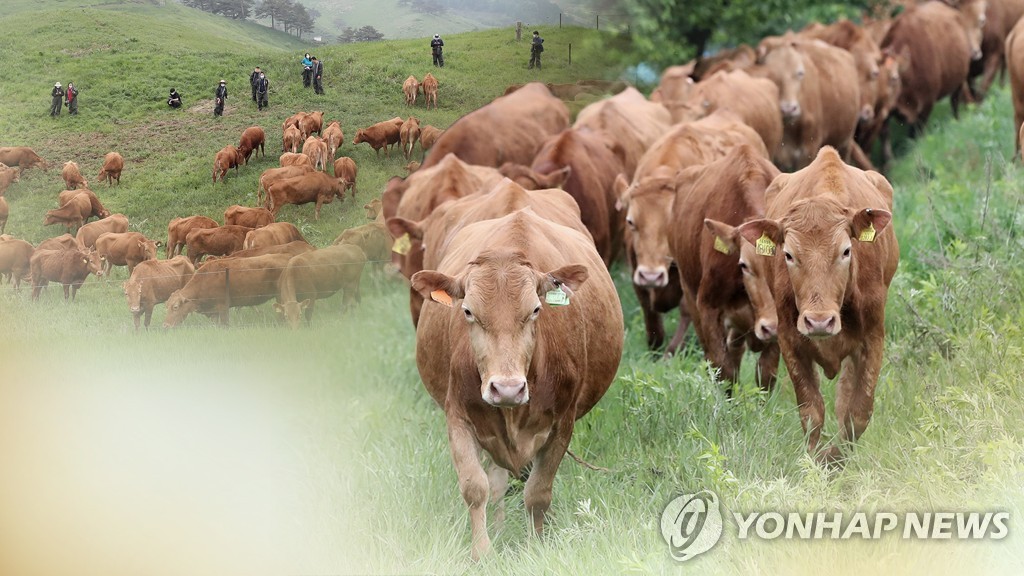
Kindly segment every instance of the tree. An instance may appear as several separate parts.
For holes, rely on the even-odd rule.
[[[337,41],[344,44],[351,43],[355,41],[356,30],[350,26],[343,29],[342,33],[337,37]]]
[[[372,26],[366,25],[355,32],[355,41],[360,42],[375,41],[383,39],[384,35],[378,31]]]
[[[297,35],[300,39],[303,32],[312,31],[314,26],[314,19],[310,15],[306,9],[305,6],[300,3],[296,3],[292,12],[290,20]]]
[[[281,20],[289,13],[293,10],[293,5],[292,0],[263,0],[261,4],[256,7],[254,14],[256,18],[265,18],[269,17],[271,20],[271,27],[275,28],[277,20]]]

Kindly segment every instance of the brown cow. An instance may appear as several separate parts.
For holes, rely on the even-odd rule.
[[[622,158],[624,172],[628,180],[632,178],[639,160],[647,149],[671,127],[672,120],[668,110],[661,104],[650,102],[635,88],[629,87],[613,97],[590,104],[581,110],[577,116],[573,128],[578,129],[587,128],[603,134],[616,145],[615,152]]]
[[[315,301],[329,297],[338,291],[342,292],[342,307],[348,307],[359,301],[359,287],[362,271],[366,263],[366,256],[359,247],[349,244],[343,244],[326,247],[295,256],[289,261],[278,282],[279,293],[274,308],[293,330],[299,328],[303,315],[307,324],[311,324]]]
[[[57,237],[47,239],[41,242],[36,246],[36,250],[53,250],[76,249],[87,251],[87,248],[81,245],[74,236],[68,234],[64,234]]]
[[[898,60],[890,55],[885,54],[879,68],[879,74],[876,85],[876,104],[870,121],[859,123],[856,131],[855,138],[860,148],[868,154],[873,148],[875,142],[885,127],[891,113],[895,108],[902,86],[899,69],[900,65]],[[887,169],[888,159],[892,159],[892,151],[889,149],[882,152],[884,164],[882,169]],[[884,144],[889,147],[891,142],[887,139]]]
[[[256,208],[246,207],[239,205],[232,205],[224,211],[224,223],[230,225],[236,225],[245,226],[251,228],[259,228],[274,222],[274,216],[265,208]]]
[[[419,140],[422,153],[421,160],[426,154],[444,131],[437,128],[431,125],[425,125],[421,127]]]
[[[286,244],[296,241],[300,241],[307,242],[296,226],[288,222],[274,222],[258,229],[254,229],[246,234],[243,244],[244,249],[260,248],[268,246]]]
[[[282,149],[284,152],[297,153],[303,140],[301,130],[294,126],[289,126],[284,129],[282,139],[283,145]]]
[[[333,120],[323,131],[322,135],[324,141],[327,145],[328,158],[333,161],[336,155],[338,149],[342,146],[344,135],[339,122]]]
[[[122,156],[116,152],[109,152],[104,157],[103,165],[97,177],[99,182],[107,181],[109,187],[115,179],[120,185],[120,176],[124,166],[124,161]]]
[[[244,249],[234,252],[227,256],[210,256],[206,261],[224,258],[245,258],[270,254],[288,254],[293,256],[314,250],[315,248],[306,241],[295,241],[284,244],[267,246],[256,248]]]
[[[149,260],[139,263],[123,286],[129,309],[132,313],[135,329],[139,329],[140,317],[145,316],[144,323],[148,331],[155,305],[166,301],[174,291],[181,289],[188,282],[195,270],[191,262],[184,256],[177,256],[169,260]]]
[[[296,129],[300,129],[303,117],[307,115],[307,112],[299,111],[294,114],[286,119],[282,125],[282,131],[286,130],[290,127],[295,127]],[[303,140],[305,137],[303,135]]]
[[[437,271],[421,271],[412,278],[412,285],[425,299],[436,298],[439,302],[426,302],[417,334],[417,364],[425,387],[445,413],[452,456],[462,495],[470,511],[473,559],[486,554],[491,548],[486,526],[486,506],[489,496],[499,501],[507,489],[508,471],[520,477],[530,467],[523,498],[536,535],[542,534],[545,515],[550,506],[555,473],[571,439],[575,421],[591,410],[613,381],[623,348],[623,321],[619,299],[609,275],[587,235],[556,224],[523,210],[502,218],[470,224],[458,234]],[[489,453],[494,465],[486,472],[480,462],[480,448]]]
[[[1022,149],[1019,133],[1024,125],[1024,20],[1020,20],[1007,37],[1005,50],[1011,87],[1011,94],[1014,111],[1014,136],[1016,140],[1016,149],[1019,154]]]
[[[986,4],[984,25],[982,31],[981,48],[982,58],[971,62],[968,78],[971,83],[972,95],[975,101],[983,100],[996,76],[1001,71],[1005,73],[1006,59],[1005,45],[1009,33],[1024,14],[1024,0],[987,0]],[[981,75],[980,85],[974,86],[974,80]]]
[[[195,265],[206,255],[227,255],[242,249],[245,236],[252,228],[235,225],[227,225],[211,228],[194,228],[184,237],[190,261]]]
[[[529,165],[543,141],[569,127],[569,113],[564,103],[550,94],[542,83],[533,82],[507,96],[498,97],[492,102],[461,117],[440,136],[423,163],[422,169],[438,164],[448,153],[453,153],[466,162],[477,165],[497,167],[507,162]]]
[[[353,159],[349,157],[341,157],[334,161],[334,165],[333,169],[335,177],[342,182],[345,189],[351,189],[351,194],[354,199],[356,193],[356,181],[358,172],[357,167]]]
[[[315,136],[310,136],[305,141],[302,147],[302,153],[308,157],[316,170],[321,170],[326,172],[327,168],[328,145],[320,138]]]
[[[87,197],[90,205],[88,216],[85,218],[94,217],[100,219],[106,218],[110,216],[110,212],[103,205],[96,194],[92,191],[88,189],[78,189],[76,190],[66,190],[61,192],[58,197],[58,205],[63,206],[77,196],[83,196]]]
[[[368,262],[382,264],[390,262],[394,239],[383,222],[374,222],[345,230],[334,240],[333,245],[344,244],[352,244],[358,246],[364,253]]]
[[[774,385],[779,359],[779,350],[775,342],[777,323],[774,305],[767,282],[762,278],[758,281],[747,270],[747,265],[740,255],[741,240],[736,228],[747,219],[764,217],[765,206],[764,191],[779,172],[761,153],[746,145],[740,145],[722,158],[704,166],[688,168],[678,176],[679,183],[671,210],[671,226],[668,231],[671,254],[677,265],[684,290],[684,299],[698,338],[711,365],[720,370],[720,378],[729,383],[729,392],[737,380],[745,344],[761,354],[757,379],[764,389],[770,390]]]
[[[727,72],[749,68],[756,62],[757,56],[753,48],[745,44],[741,44],[734,48],[721,50],[712,56],[702,57],[694,64],[692,75],[695,81],[702,81],[721,71]]]
[[[314,133],[322,137],[323,115],[323,111],[315,111],[304,115],[299,122],[299,127],[302,133],[304,139],[309,137]]]
[[[80,172],[79,167],[74,161],[69,161],[64,164],[61,175],[66,185],[66,189],[73,190],[79,188],[87,188],[87,182],[82,176]]]
[[[283,168],[291,166],[308,166],[311,171],[314,167],[313,164],[309,156],[300,153],[284,152],[279,159],[279,165]]]
[[[405,99],[405,104],[408,106],[415,106],[418,93],[419,93],[420,85],[417,79],[412,74],[403,83],[402,89]]]
[[[687,99],[695,81],[691,76],[696,62],[691,62],[686,64],[667,67],[662,74],[658,86],[651,96],[651,101],[660,103],[670,111],[677,105]]]
[[[20,281],[30,279],[30,261],[35,249],[29,242],[19,239],[10,239],[0,242],[0,272],[7,280],[9,284],[13,278],[15,290],[20,290]]]
[[[410,159],[414,145],[420,136],[420,131],[419,120],[414,117],[409,117],[403,124],[400,130],[400,142],[403,153],[408,161]]]
[[[18,170],[9,167],[3,164],[0,164],[0,197],[4,196],[7,189],[11,183],[20,181],[20,174]]]
[[[209,261],[196,270],[185,286],[171,294],[166,303],[167,313],[163,326],[167,328],[178,326],[191,312],[198,312],[210,317],[215,317],[220,325],[227,326],[229,322],[229,307],[260,305],[278,295],[277,282],[292,256],[288,252],[251,257],[223,258]]]
[[[314,219],[318,220],[321,206],[326,203],[331,203],[336,196],[343,200],[345,187],[339,180],[330,176],[323,172],[313,172],[307,174],[277,181],[268,186],[265,207],[270,210],[276,219],[277,214],[284,205],[289,204],[299,205],[312,202],[316,203]]]
[[[421,84],[421,88],[425,97],[425,107],[429,109],[431,104],[433,104],[434,109],[437,109],[437,96],[439,84],[436,78],[431,73],[427,73],[424,78]]]
[[[175,218],[170,221],[168,225],[168,235],[165,247],[165,258],[169,258],[181,254],[182,248],[186,246],[186,239],[188,235],[193,229],[214,228],[219,226],[217,222],[210,218],[205,216],[197,215],[183,218]]]
[[[778,317],[778,341],[793,385],[810,453],[825,462],[838,462],[842,454],[839,445],[818,453],[818,445],[824,420],[824,404],[819,388],[818,364],[830,380],[840,376],[835,409],[842,442],[852,442],[864,433],[873,410],[874,394],[883,356],[887,291],[899,262],[899,249],[892,225],[893,187],[878,173],[862,171],[844,164],[834,149],[824,148],[810,166],[793,174],[777,176],[766,193],[767,206],[765,219],[751,221],[739,227],[743,237],[760,248],[770,279]]]
[[[395,118],[390,120],[377,123],[366,128],[357,130],[356,136],[353,140],[353,145],[365,142],[369,144],[375,151],[379,158],[379,149],[384,148],[387,156],[390,156],[390,147],[400,142],[401,127],[404,122],[401,118]]]
[[[295,154],[296,157],[301,157],[302,162],[298,163],[285,165],[280,168],[273,168],[264,170],[259,179],[257,195],[257,204],[264,204],[266,190],[268,189],[269,185],[277,181],[310,173],[314,171],[313,166],[309,159],[309,157],[303,154]]]
[[[28,168],[37,167],[44,169],[48,169],[48,162],[35,153],[32,148],[20,146],[14,147],[0,147],[0,163],[10,167],[18,167],[19,174]]]
[[[32,300],[37,300],[42,288],[52,281],[61,283],[63,287],[65,300],[69,299],[69,287],[71,288],[70,297],[73,302],[76,294],[90,273],[94,274],[99,277],[103,275],[98,257],[95,252],[89,252],[78,249],[55,250],[43,249],[36,249],[30,260],[30,268],[33,287]]]
[[[92,214],[92,207],[87,194],[78,194],[71,198],[59,208],[47,211],[43,221],[43,225],[63,224],[70,234],[73,227],[76,231]]]
[[[77,232],[76,239],[81,246],[87,248],[94,248],[96,240],[100,235],[108,232],[123,233],[128,231],[129,220],[124,214],[114,214],[106,218],[85,224]]]
[[[363,206],[366,211],[366,218],[369,220],[378,220],[378,217],[382,215],[382,203],[380,198],[375,198]]]
[[[846,19],[842,19],[828,26],[818,24],[812,25],[802,31],[800,35],[821,40],[829,44],[847,51],[853,56],[858,75],[858,80],[860,91],[860,110],[858,120],[860,124],[871,122],[878,104],[878,79],[883,56],[878,44],[865,29]]]
[[[227,171],[233,167],[238,173],[238,166],[244,162],[244,158],[237,148],[233,145],[228,145],[217,152],[213,166],[212,177],[213,184],[218,180],[218,173],[223,184]]]
[[[239,154],[243,157],[246,165],[250,157],[255,151],[258,156],[261,152],[265,158],[265,134],[263,129],[258,126],[252,126],[244,130],[241,136],[238,148]]]
[[[0,234],[4,233],[9,216],[9,206],[7,202],[5,197],[0,196]]]
[[[109,275],[113,266],[127,266],[129,277],[137,264],[147,260],[153,260],[157,258],[157,249],[160,244],[147,238],[139,232],[131,232],[117,233],[109,232],[101,235],[96,239],[96,251],[103,265],[104,274]]]

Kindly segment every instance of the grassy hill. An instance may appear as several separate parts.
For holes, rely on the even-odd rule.
[[[910,144],[890,175],[895,189],[895,219],[903,259],[889,296],[887,345],[873,420],[843,471],[829,474],[805,455],[792,386],[784,376],[772,395],[755,390],[749,357],[736,395],[728,399],[694,346],[667,362],[645,352],[642,319],[625,270],[613,268],[626,318],[626,349],[617,380],[597,408],[577,425],[571,449],[607,471],[588,470],[567,459],[560,468],[544,539],[529,538],[519,482],[503,500],[508,512],[503,530],[491,524],[495,553],[477,565],[469,562],[469,527],[449,453],[443,415],[424,392],[418,378],[405,284],[366,274],[361,306],[343,315],[337,297],[319,303],[313,327],[293,332],[278,326],[270,305],[233,311],[230,330],[193,315],[180,330],[135,334],[120,288],[126,272],[88,281],[72,305],[52,285],[36,304],[4,284],[0,295],[0,574],[335,574],[350,573],[595,574],[736,573],[836,574],[1020,574],[1024,501],[1024,346],[1024,279],[1021,238],[1024,174],[1014,161],[1009,90],[1001,88],[955,123],[941,104],[925,137]],[[54,163],[76,159],[91,180],[103,153],[116,148],[129,160],[119,188],[95,187],[109,208],[129,214],[133,227],[160,239],[169,218],[199,212],[218,218],[228,203],[252,203],[257,173],[274,164],[281,120],[295,110],[320,108],[341,121],[349,141],[356,126],[407,113],[398,88],[405,76],[430,70],[421,40],[326,48],[328,95],[318,99],[299,85],[298,48],[227,20],[149,3],[19,2],[1,12],[0,145],[29,144]],[[1010,535],[1003,541],[883,539],[739,541],[734,522],[710,552],[682,566],[672,561],[659,531],[661,512],[673,496],[702,489],[717,491],[728,519],[736,512],[1008,511]],[[414,113],[441,127],[502,91],[505,85],[535,77],[525,69],[526,49],[509,41],[507,30],[454,35],[449,67],[441,71],[441,110]],[[320,223],[313,222],[311,205],[281,212],[317,244],[328,243],[343,227],[362,222],[361,206],[405,163],[344,145],[360,166],[360,199],[326,206]],[[39,223],[63,186],[57,171],[31,170],[6,193],[12,212],[8,232],[36,241],[63,232]],[[603,40],[593,32],[565,29],[547,39],[545,81],[614,74],[584,48]],[[213,153],[254,122],[267,128],[273,153],[213,186],[209,179]],[[49,87],[72,78],[83,87],[80,117],[47,117]],[[265,67],[274,83],[270,111],[257,113],[242,88],[254,63]],[[52,45],[81,22],[117,29],[122,39],[83,28],[76,43],[93,51],[76,57]],[[211,117],[213,86],[224,75],[232,92],[226,117]],[[167,111],[163,99],[171,81],[183,92],[188,110]],[[832,413],[836,384],[825,381],[826,438],[838,429]],[[574,47],[572,68],[557,57],[570,39]],[[189,21],[188,29],[176,30],[167,17]]]

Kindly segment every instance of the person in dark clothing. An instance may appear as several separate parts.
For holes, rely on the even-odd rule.
[[[531,57],[529,67],[531,70],[535,66],[539,69],[541,69],[541,54],[544,49],[543,44],[544,40],[540,36],[538,31],[533,31],[533,34],[531,46]]]
[[[180,96],[177,92],[175,88],[171,88],[170,91],[169,97],[167,102],[169,106],[176,109],[182,107],[182,101]]]
[[[312,75],[312,62],[310,54],[306,53],[302,61],[303,69],[303,87],[310,87]]]
[[[222,116],[225,104],[228,94],[225,80],[221,79],[215,93],[215,103],[214,116]]]
[[[322,82],[323,68],[323,62],[314,56],[311,58],[312,64],[313,85],[316,94],[324,94]]]
[[[51,93],[51,99],[50,116],[59,116],[63,105],[62,101],[65,94],[60,82],[56,82]]]
[[[256,66],[250,76],[250,83],[252,90],[252,99],[255,103],[257,100],[257,81],[261,73],[261,68],[258,66]]]
[[[433,57],[433,65],[440,67],[444,67],[443,49],[444,43],[439,34],[435,34],[430,44]]]
[[[66,99],[65,103],[68,108],[69,115],[77,115],[78,111],[78,105],[77,98],[78,92],[73,83],[69,81],[66,93]]]
[[[260,72],[259,76],[256,82],[256,87],[255,87],[257,98],[258,109],[261,110],[269,105],[268,101],[269,81],[263,72]]]

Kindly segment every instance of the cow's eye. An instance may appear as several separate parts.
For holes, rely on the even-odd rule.
[[[746,273],[750,272],[747,263],[741,260],[739,263],[739,267],[741,271],[741,272]]]
[[[630,217],[627,217],[626,222],[631,228],[636,228],[634,220]]]
[[[463,306],[464,317],[465,315],[466,320],[471,322],[474,320],[474,316],[472,312],[467,308]]]
[[[843,254],[843,258],[845,259],[850,257],[851,253],[851,247],[847,247],[844,251]]]
[[[532,318],[536,318],[539,314],[541,310],[541,306],[542,305],[538,304],[533,311],[532,316]]]
[[[787,263],[795,263],[795,259],[789,250],[784,250],[785,260],[786,259]]]

